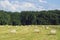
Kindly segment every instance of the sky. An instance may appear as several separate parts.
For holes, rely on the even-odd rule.
[[[48,10],[53,10],[57,9],[60,10],[60,0],[0,0],[0,10],[9,11],[15,12],[18,11],[16,12],[27,11],[35,11]]]

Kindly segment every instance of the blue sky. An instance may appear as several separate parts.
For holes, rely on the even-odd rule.
[[[60,0],[0,0],[0,10],[11,11],[13,12],[18,11],[18,12],[23,11],[37,11],[46,10],[50,10],[59,9],[60,11]]]

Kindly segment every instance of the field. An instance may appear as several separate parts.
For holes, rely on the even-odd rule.
[[[32,25],[20,26],[13,26],[9,25],[11,26],[5,25],[1,26],[0,27],[0,40],[60,40],[60,25]],[[52,34],[51,35],[50,30],[54,29],[56,30],[56,34]],[[37,29],[35,28],[39,29],[39,32],[35,32],[34,29]],[[48,29],[45,28],[48,27]],[[14,30],[16,31],[13,31]]]

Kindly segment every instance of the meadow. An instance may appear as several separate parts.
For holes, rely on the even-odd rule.
[[[0,24],[0,40],[60,40],[60,25],[28,25],[22,26],[24,25],[19,26],[15,26],[7,25],[3,25],[1,26]],[[52,34],[51,35],[50,30],[54,29],[56,30],[56,34]],[[37,29],[35,28],[39,29],[39,32],[35,32],[34,29]],[[45,28],[48,27],[48,29]]]

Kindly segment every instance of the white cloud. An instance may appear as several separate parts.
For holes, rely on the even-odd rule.
[[[60,6],[55,4],[49,4],[48,6],[48,10],[53,10],[57,9],[60,10]]]
[[[1,5],[3,10],[12,11],[37,11],[44,10],[43,6],[41,6],[37,7],[35,4],[28,2],[24,2],[14,1],[10,2],[9,0],[3,0],[5,1],[0,1],[0,7]],[[45,2],[45,1],[44,0],[44,2]]]
[[[45,10],[45,8],[43,6],[39,6],[38,9],[38,11]]]
[[[45,0],[39,0],[39,2],[43,3],[47,3],[47,1]]]
[[[0,5],[5,8],[7,6],[12,4],[8,3],[10,2],[6,0],[7,1],[0,1]]]
[[[13,8],[13,5],[7,0],[3,0],[5,1],[0,1],[0,7],[1,5],[3,9],[12,10],[16,10],[14,6]]]
[[[34,7],[34,4],[30,3],[26,3],[22,5],[25,7]]]
[[[25,2],[20,5],[20,9],[24,10],[25,11],[37,11],[44,10],[43,6],[39,6],[38,8],[35,4],[27,2]]]

